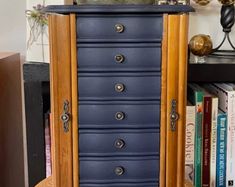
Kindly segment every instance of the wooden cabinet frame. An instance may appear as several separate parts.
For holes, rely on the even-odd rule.
[[[37,186],[72,187],[78,187],[79,183],[78,132],[78,92],[77,87],[78,83],[77,78],[78,74],[77,69],[76,17],[76,14],[65,15],[53,14],[49,16],[50,43],[51,63],[51,90],[52,134],[52,177],[42,182]],[[187,71],[187,48],[188,14],[164,14],[163,30],[162,53],[162,74],[161,117],[160,174],[160,187],[180,187],[184,186],[184,147],[185,125],[186,95]],[[69,131],[65,133],[61,116],[64,111],[64,101],[69,101],[69,111],[71,120],[68,125]],[[173,132],[171,125],[172,99],[176,100],[176,111],[179,115],[179,119],[176,123],[176,128]]]

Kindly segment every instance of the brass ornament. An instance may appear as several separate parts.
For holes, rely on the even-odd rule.
[[[224,5],[231,5],[235,3],[235,0],[219,0],[217,1]]]
[[[213,44],[211,39],[209,35],[200,34],[198,35],[193,36],[189,43],[189,48],[192,53],[197,56],[206,56],[210,54],[211,53],[212,53],[213,48]]]
[[[211,1],[212,0],[192,0],[197,4],[203,6],[204,6],[208,5]]]

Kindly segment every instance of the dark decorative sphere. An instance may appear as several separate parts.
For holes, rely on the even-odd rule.
[[[223,31],[226,32],[231,32],[231,28],[233,27],[235,19],[235,11],[233,3],[232,5],[223,5],[221,9],[221,19],[220,21],[223,28]]]
[[[192,53],[197,56],[204,56],[208,55],[212,52],[213,46],[213,44],[211,39],[209,35],[200,34],[198,35],[193,36],[189,43],[189,48]]]

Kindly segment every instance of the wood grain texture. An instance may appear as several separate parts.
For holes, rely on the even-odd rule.
[[[177,151],[178,147],[177,140],[177,127],[175,132],[171,130],[171,126],[170,115],[172,107],[171,108],[171,103],[173,99],[177,100],[178,98],[178,77],[179,55],[179,45],[178,47],[179,41],[179,32],[180,20],[178,15],[169,15],[168,18],[168,39],[167,66],[167,130],[166,153],[166,186],[169,187],[176,187],[177,177],[176,169],[177,167]],[[177,103],[178,105],[178,100]]]
[[[188,22],[188,14],[181,14],[177,15],[168,15],[168,33],[167,56],[167,120],[166,161],[166,187],[184,187],[184,157],[185,123],[186,97],[187,75],[187,44]],[[179,115],[179,119],[176,124],[176,130],[174,131],[171,130],[171,124],[170,115],[172,107],[171,103],[174,98],[177,102],[177,111]]]
[[[6,59],[10,60],[8,59],[13,58],[13,56],[18,56],[19,54],[18,53],[10,52],[0,52],[0,60],[5,60],[3,59],[8,60]]]
[[[35,186],[36,187],[55,187],[55,185],[53,185],[52,176],[49,177],[45,179]]]
[[[71,37],[71,64],[72,84],[72,117],[73,115],[72,122],[72,127],[73,135],[72,133],[73,143],[73,186],[75,187],[79,187],[79,156],[78,147],[79,145],[78,128],[78,84],[77,61],[77,54],[76,25],[76,15],[71,13],[70,17]]]
[[[70,15],[49,15],[49,24],[50,46],[50,55],[51,67],[50,71],[51,79],[51,99],[52,133],[52,177],[54,187],[72,187],[73,180],[72,173],[73,175],[72,158],[73,160],[72,151],[72,131],[71,122],[69,122],[69,132],[64,132],[63,125],[60,117],[64,110],[64,102],[67,100],[69,103],[69,111],[71,114],[71,50],[70,19]]]
[[[179,68],[178,73],[179,71],[178,90],[178,111],[181,117],[179,118],[178,125],[178,137],[177,142],[178,146],[177,159],[177,187],[181,187],[184,186],[184,179],[185,177],[184,172],[185,166],[184,168],[185,160],[185,135],[186,115],[187,93],[187,59],[188,53],[187,55],[188,49],[188,16],[187,14],[184,14],[180,15],[180,29],[179,42],[180,40],[179,47]]]
[[[163,18],[163,31],[162,50],[162,67],[161,86],[161,120],[160,139],[160,185],[161,187],[165,187],[166,183],[166,106],[167,82],[167,54],[168,34],[168,16],[166,13]]]
[[[20,54],[16,53],[0,53],[0,169],[0,187],[6,187],[27,186],[27,159],[25,159],[26,152],[25,135],[25,127],[23,119],[23,103],[22,70],[22,65],[20,61]]]

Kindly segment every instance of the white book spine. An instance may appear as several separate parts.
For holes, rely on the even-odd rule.
[[[185,147],[185,181],[186,179],[187,183],[191,183],[193,186],[194,180],[194,160],[195,134],[195,120],[196,110],[195,106],[187,106],[186,109],[186,128]]]
[[[217,125],[218,107],[218,98],[213,98],[212,101],[212,112],[211,129],[211,153],[210,158],[210,187],[216,187],[216,163],[217,143]]]
[[[227,108],[227,117],[228,122],[227,141],[227,154],[226,175],[227,187],[234,187],[235,185],[235,93],[234,91],[230,91],[229,93],[228,91]]]
[[[215,84],[213,85],[207,85],[206,88],[219,97],[219,107],[223,112],[227,113],[227,139],[226,168],[226,187],[235,187],[235,91],[230,87],[226,85],[220,84]]]
[[[219,99],[219,106],[220,110],[224,111],[222,112],[227,112],[227,94],[222,88],[218,87],[217,83],[216,85],[210,84],[208,84],[204,86],[206,89],[207,90],[218,97]]]

